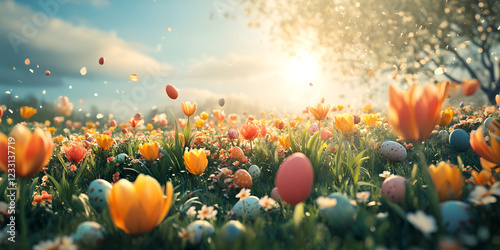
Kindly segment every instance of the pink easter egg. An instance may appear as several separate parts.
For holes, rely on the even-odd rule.
[[[168,96],[172,99],[176,100],[178,96],[178,92],[177,90],[174,86],[170,85],[167,85],[166,88],[166,92]]]
[[[228,138],[231,139],[238,139],[239,135],[239,132],[235,129],[231,128],[230,130],[229,128],[228,134]]]
[[[392,175],[386,179],[385,180],[382,184],[381,189],[381,195],[387,199],[393,202],[399,203],[403,200],[405,192],[405,184],[407,181],[407,179],[401,176],[396,175]]]
[[[98,62],[99,62],[100,65],[103,65],[105,61],[105,58],[104,57],[100,57]]]
[[[278,190],[279,189],[275,187],[271,192],[271,194],[270,195],[273,200],[278,201],[280,198]]]
[[[309,159],[302,153],[294,153],[285,159],[278,170],[276,177],[275,184],[279,191],[279,195],[282,200],[290,204],[294,205],[304,201],[308,198],[313,186],[314,176],[312,165]]]
[[[309,129],[308,131],[311,136],[315,134],[318,130],[319,132],[319,125],[316,123],[312,123],[311,125],[310,123]]]

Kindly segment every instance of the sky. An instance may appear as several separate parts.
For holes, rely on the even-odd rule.
[[[266,30],[250,27],[251,17],[246,16],[243,7],[231,5],[232,0],[137,1],[85,0],[58,0],[24,1],[0,0],[0,95],[9,95],[22,99],[34,96],[42,100],[55,102],[59,96],[67,96],[75,105],[75,111],[87,112],[93,104],[105,112],[114,113],[117,117],[130,118],[137,112],[147,113],[154,107],[180,107],[180,102],[195,101],[208,111],[217,106],[217,100],[223,97],[226,101],[226,113],[265,110],[277,113],[296,113],[320,101],[323,96],[329,104],[354,104],[367,94],[367,89],[353,90],[348,83],[349,79],[332,80],[331,74],[320,70],[318,56],[306,53],[307,49],[296,51],[297,56],[291,58],[288,52],[281,49],[279,41],[273,41]],[[171,101],[164,91],[168,83],[179,89],[179,98]],[[129,78],[130,74],[137,74],[139,81],[133,83]],[[105,57],[104,65],[97,64],[100,57]],[[83,67],[88,71],[84,76],[80,72]],[[27,58],[31,61],[30,65],[24,65]],[[46,70],[50,70],[50,76],[44,75]]]

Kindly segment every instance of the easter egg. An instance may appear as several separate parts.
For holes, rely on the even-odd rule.
[[[320,210],[325,216],[329,223],[333,226],[337,228],[344,228],[348,227],[352,223],[354,219],[354,215],[356,214],[356,208],[351,204],[350,199],[345,195],[337,192],[329,195],[328,197],[336,199],[337,202],[335,206],[321,208]]]
[[[261,172],[260,168],[256,165],[251,165],[249,169],[248,170],[249,173],[252,177],[252,179],[255,179],[259,177]]]
[[[3,111],[4,112],[2,108],[0,106],[0,119],[3,115]]]
[[[293,205],[297,204],[306,200],[311,192],[313,186],[314,176],[312,165],[309,159],[302,153],[294,153],[285,159],[279,168],[276,175],[275,186],[279,189],[279,193],[281,200]]]
[[[126,159],[130,158],[129,157],[128,155],[124,153],[122,153],[118,154],[115,158],[115,160],[119,163],[124,163]]]
[[[486,120],[485,118],[484,125],[487,129],[489,125],[493,120],[494,122],[494,118],[490,117],[489,116]]]
[[[108,182],[106,180],[100,179],[96,179],[90,183],[88,191],[88,195],[90,204],[98,211],[100,212],[101,211],[105,208],[107,208],[107,204],[106,197],[113,186]]]
[[[244,233],[246,229],[244,225],[239,221],[235,220],[231,220],[225,224],[221,229],[223,238],[227,241],[231,242],[236,240],[240,238]]]
[[[438,133],[438,138],[439,142],[443,143],[447,143],[448,142],[449,134],[446,130],[440,130]]]
[[[462,108],[465,106],[465,105],[463,101],[462,102],[461,101],[459,105],[461,109]]]
[[[228,138],[231,139],[238,139],[239,135],[239,132],[235,129],[232,128],[228,130]]]
[[[86,221],[84,222],[83,222],[77,227],[76,231],[72,236],[74,240],[74,241],[79,242],[87,246],[94,247],[95,247],[104,241],[104,236],[102,228],[100,224],[96,222],[90,221]]]
[[[236,158],[234,159],[242,160],[245,156],[241,148],[239,147],[233,147],[231,150],[231,155],[230,153],[231,158]]]
[[[252,184],[252,177],[246,170],[240,169],[234,173],[233,180],[234,184],[241,188],[251,188]]]
[[[317,123],[313,123],[311,124],[310,125],[308,131],[311,136],[315,134],[318,130],[319,132],[319,125]]]
[[[244,207],[245,218],[255,218],[259,216],[261,212],[261,207],[259,204],[259,198],[255,196],[250,196],[242,200],[238,201],[233,207],[232,210],[237,218],[243,218],[243,205]]]
[[[463,152],[467,151],[470,147],[470,138],[469,134],[465,131],[460,129],[456,129],[450,134],[449,141],[450,147],[454,150],[458,152]]]
[[[209,237],[215,233],[215,229],[214,228],[208,221],[202,220],[198,220],[189,224],[186,229],[190,236],[190,239],[191,243],[196,244],[200,243],[203,238],[205,237]]]
[[[392,161],[401,162],[405,160],[407,156],[407,152],[405,148],[401,144],[391,141],[386,141],[381,145],[380,150],[383,156],[389,160]]]
[[[50,76],[51,72],[48,70],[46,70],[45,73],[46,76]]]
[[[278,190],[278,188],[274,187],[276,188],[273,188],[270,194],[271,198],[276,201],[278,201],[280,198]]]
[[[175,87],[171,85],[167,85],[166,88],[166,92],[169,97],[170,98],[176,100],[178,96],[178,92],[176,88]]]
[[[222,108],[225,104],[225,102],[224,98],[220,98],[222,99],[219,99],[219,104]]]
[[[103,65],[105,61],[105,58],[104,57],[100,57],[98,62],[99,62],[100,65]]]
[[[401,176],[396,175],[392,175],[384,180],[381,187],[381,195],[387,199],[393,202],[399,203],[403,200],[405,192],[405,184],[407,181],[407,179]]]
[[[448,233],[455,233],[466,226],[471,225],[472,221],[470,218],[469,211],[470,209],[469,205],[461,201],[445,201],[440,204],[441,213],[442,219],[442,225]]]

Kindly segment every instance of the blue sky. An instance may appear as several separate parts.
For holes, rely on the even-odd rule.
[[[362,97],[362,93],[338,87],[345,84],[346,79],[333,81],[317,68],[318,57],[298,50],[299,58],[290,58],[287,52],[281,50],[279,41],[272,42],[265,29],[248,28],[247,24],[253,20],[246,16],[242,7],[229,8],[227,12],[232,18],[224,18],[213,3],[229,3],[233,0],[132,1],[71,0],[67,3],[59,4],[55,13],[47,22],[39,18],[35,35],[27,37],[23,32],[29,22],[47,13],[37,1],[20,1],[6,0],[0,2],[0,47],[5,55],[0,58],[0,95],[10,94],[22,99],[32,95],[44,100],[54,101],[60,96],[68,96],[76,111],[87,112],[91,105],[97,105],[105,112],[112,112],[124,118],[133,116],[136,111],[146,113],[153,107],[179,107],[181,101],[198,101],[206,111],[217,107],[217,99],[226,98],[226,113],[252,111],[263,109],[278,113],[289,112],[299,112],[308,105],[313,105],[323,97],[331,104],[351,104]],[[180,97],[174,101],[167,98],[164,89],[167,84],[172,84],[180,90]],[[14,47],[9,39],[14,34],[26,40]],[[131,83],[128,76],[133,73],[139,76],[139,82]],[[97,62],[102,55],[107,59],[102,67]],[[79,70],[86,66],[88,73],[82,76]],[[31,66],[23,65],[26,58],[31,59]],[[52,72],[47,78],[43,73],[46,69]],[[346,95],[348,99],[338,99],[342,95]],[[314,82],[314,87],[309,86],[309,82]],[[7,107],[16,110],[20,107]]]

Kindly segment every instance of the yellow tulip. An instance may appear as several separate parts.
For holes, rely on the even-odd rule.
[[[169,181],[167,184],[166,197],[161,187],[157,180],[149,176],[141,174],[137,178],[133,184],[124,178],[114,184],[107,198],[110,216],[115,226],[121,229],[126,233],[132,235],[137,235],[147,233],[151,231],[163,221],[170,209],[173,198],[173,186]]]
[[[388,109],[389,123],[393,127],[395,134],[410,142],[424,141],[430,136],[436,125],[439,121],[442,104],[446,97],[449,86],[449,82],[441,82],[436,85],[432,84],[428,84],[424,86],[414,85],[407,91],[402,91],[391,85],[389,88],[389,111]]]
[[[365,112],[369,113],[373,110],[373,106],[370,104],[366,104],[368,105],[365,105],[363,109]]]
[[[13,119],[12,118],[8,118],[6,119],[7,123],[8,125],[9,123],[9,125],[13,123]]]
[[[291,143],[289,135],[282,135],[278,137],[279,142],[282,147],[286,149],[290,148],[291,147]]]
[[[158,148],[157,144],[151,141],[152,142],[145,143],[139,146],[139,149],[141,154],[146,160],[151,161],[157,160],[156,159],[159,152],[159,148]]]
[[[362,114],[361,117],[368,127],[376,127],[377,125],[379,114],[375,114],[371,113],[373,114]]]
[[[189,117],[195,114],[197,109],[197,103],[190,104],[192,103],[188,102],[185,102],[187,103],[181,103],[181,109],[185,115]]]
[[[462,174],[459,168],[455,166],[449,164],[445,162],[440,162],[437,167],[434,165],[429,166],[429,172],[433,181],[434,187],[436,191],[441,202],[443,201],[450,200],[459,199],[462,193],[462,188],[464,183]]]
[[[204,112],[203,112],[200,114],[200,118],[205,121],[208,119],[208,113]]]
[[[152,129],[154,128],[153,125],[150,123],[148,123],[147,126],[148,131],[154,130]]]
[[[37,113],[37,110],[31,107],[25,106],[24,106],[20,108],[20,112],[21,116],[25,119],[29,119],[30,118]]]
[[[113,144],[114,143],[114,139],[111,137],[105,134],[102,134],[96,138],[97,143],[99,146],[100,147],[106,150],[106,149],[110,148]]]
[[[451,122],[453,118],[454,114],[453,109],[449,107],[442,111],[441,110],[440,117],[439,126],[443,127],[448,126]]]
[[[334,125],[337,129],[338,130],[344,134],[346,134],[351,133],[354,129],[354,119],[352,115],[346,113],[342,115],[339,114],[335,115],[334,120]]]
[[[202,119],[197,120],[195,121],[195,125],[199,128],[202,128],[205,123],[206,122]]]
[[[53,152],[53,142],[50,133],[44,131],[38,128],[32,133],[29,129],[22,125],[16,125],[12,130],[9,137],[0,132],[0,153],[0,169],[6,173],[14,174],[13,170],[15,169],[15,177],[28,177],[39,172],[42,168],[48,164]]]
[[[187,170],[191,173],[195,175],[200,175],[204,172],[207,165],[208,165],[208,161],[204,149],[192,149],[190,150],[185,152],[183,157],[185,166]]]
[[[327,116],[330,110],[330,105],[328,105],[324,106],[322,103],[318,103],[315,107],[311,106],[310,105],[309,110],[316,120],[320,121],[325,119]]]

